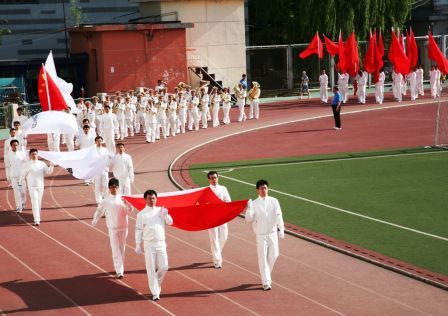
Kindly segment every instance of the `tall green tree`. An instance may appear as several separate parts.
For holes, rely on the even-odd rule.
[[[341,29],[345,37],[354,30],[359,40],[366,40],[371,29],[377,29],[388,30],[392,27],[399,27],[403,29],[409,19],[413,0],[282,0],[249,0],[249,33],[250,45],[258,45],[304,43],[309,42],[316,30],[332,38],[336,39]]]

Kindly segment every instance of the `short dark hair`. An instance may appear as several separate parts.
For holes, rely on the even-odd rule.
[[[209,180],[210,176],[211,176],[215,174],[218,176],[218,175],[217,171],[210,171],[207,173],[207,177]]]
[[[85,120],[84,118],[82,122],[84,123],[87,122],[90,122],[89,119],[85,118]]]
[[[116,147],[122,146],[125,147],[125,144],[122,142],[120,142],[116,144]]]
[[[15,143],[19,144],[19,141],[16,139],[12,139],[10,142],[11,147],[13,143]]]
[[[336,85],[335,87],[334,85],[333,90],[338,91],[339,91],[339,89]]]
[[[18,107],[17,110],[17,111],[21,110],[19,111],[23,111],[23,108],[22,107]]]
[[[30,155],[34,152],[38,153],[38,149],[34,148],[33,148],[29,150],[29,153]]]
[[[99,139],[102,140],[103,140],[102,136],[96,136],[95,139],[95,141]]]
[[[104,104],[104,108],[109,108],[110,110],[110,105],[108,104]]]
[[[83,128],[84,130],[86,128],[90,129],[90,126],[88,125],[84,125]]]
[[[14,120],[13,125],[17,125],[15,124],[20,125],[21,125],[20,121],[15,121]]]
[[[269,186],[268,182],[266,180],[262,179],[261,179],[257,181],[256,184],[256,188],[257,190],[260,186],[264,185]]]
[[[10,128],[10,132],[13,131],[17,131],[16,128]]]
[[[119,180],[115,178],[111,178],[108,183],[108,188],[112,188],[110,187],[115,186],[119,187]]]
[[[151,195],[155,195],[157,198],[157,192],[155,190],[151,189],[147,190],[144,192],[144,198],[145,200],[147,196]]]

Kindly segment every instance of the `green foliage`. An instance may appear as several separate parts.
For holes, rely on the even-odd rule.
[[[82,8],[78,5],[78,0],[70,0],[70,7],[71,19],[73,26],[79,26],[81,23],[83,19],[83,12]]]
[[[0,27],[0,46],[2,42],[1,40],[2,36],[3,35],[10,34],[13,32],[10,29],[6,28]],[[4,19],[1,19],[0,22],[1,24],[5,24],[9,22],[8,21]]]
[[[308,43],[317,30],[331,38],[336,39],[341,29],[345,37],[354,30],[359,40],[366,40],[370,29],[377,29],[388,30],[392,27],[399,27],[403,29],[409,19],[413,0],[326,0],[322,1],[316,0],[249,0],[249,29],[250,45],[288,44],[293,43]]]

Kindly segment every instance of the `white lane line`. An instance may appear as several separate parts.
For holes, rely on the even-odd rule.
[[[81,306],[79,305],[74,301],[67,295],[51,283],[46,280],[45,278],[19,258],[12,253],[10,251],[0,244],[0,248],[10,256],[13,258],[38,277],[52,288],[76,307],[83,311],[84,315],[91,315],[90,313]]]
[[[448,241],[448,238],[428,233],[418,230],[404,226],[403,226],[382,220],[361,214],[360,214],[340,208],[323,203],[313,200],[291,194],[270,188],[269,187],[269,191],[284,195],[293,198],[321,206],[341,212],[373,221],[398,228],[416,233],[438,239],[445,241]],[[244,184],[254,187],[254,184],[223,175],[220,176],[220,177]]]
[[[114,277],[110,274],[105,270],[77,252],[71,248],[64,244],[59,241],[36,227],[31,225],[19,214],[18,216],[23,222],[31,227],[48,238],[61,246],[67,250],[96,268],[109,276]],[[176,315],[167,309],[149,299],[147,296],[131,287],[130,285],[125,282],[121,280],[116,280],[117,282],[126,287],[135,291],[139,295],[149,302],[158,307],[170,315]],[[54,200],[54,196],[52,192],[52,188],[50,185],[49,190]],[[7,196],[7,202],[11,207],[11,204],[9,200],[9,196]],[[85,223],[78,218],[78,221]],[[60,207],[59,203],[56,202]],[[50,181],[53,182],[53,180]]]
[[[334,116],[331,114],[324,114],[326,115],[321,115],[303,118],[277,123],[270,124],[232,133],[209,140],[195,146],[191,147],[178,155],[171,163],[168,169],[170,180],[179,188],[183,188],[175,179],[173,175],[173,167],[178,160],[183,156],[196,149],[214,142],[230,137],[250,132],[259,130],[293,123],[302,122],[323,118],[330,117]],[[345,115],[354,114],[373,111],[393,109],[413,106],[422,105],[433,104],[438,101],[427,101],[411,104],[391,105],[373,108],[367,108],[358,110],[354,110],[342,113],[340,115]]]
[[[313,164],[333,162],[347,161],[354,160],[360,160],[382,158],[391,158],[398,157],[419,155],[438,154],[448,154],[448,151],[431,151],[433,152],[412,153],[400,154],[382,155],[378,155],[362,157],[335,158],[329,159],[306,161],[284,162],[278,163],[274,163],[262,164],[264,163],[257,164],[254,160],[255,165],[237,166],[227,169],[217,170],[221,173],[229,173],[236,170],[252,168],[274,167],[278,166],[293,165],[309,164]]]

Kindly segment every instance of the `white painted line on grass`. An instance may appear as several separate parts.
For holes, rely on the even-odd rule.
[[[389,222],[368,216],[350,211],[313,200],[291,194],[270,188],[269,190],[273,192],[304,201],[318,205],[335,210],[341,212],[360,217],[366,219],[384,224],[402,229],[423,235],[431,237],[445,241],[448,241],[448,238],[428,233],[414,229]],[[244,184],[254,187],[254,184],[223,175],[220,175],[220,177]]]

